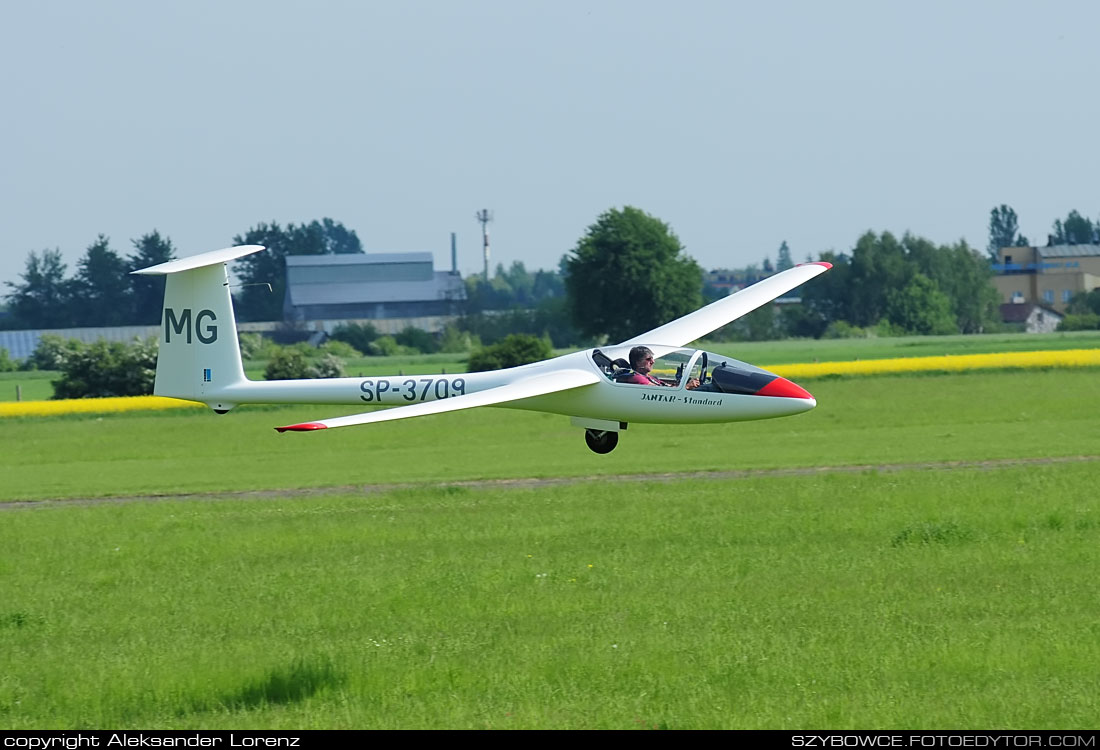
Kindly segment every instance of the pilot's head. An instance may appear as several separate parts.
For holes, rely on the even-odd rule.
[[[630,350],[628,358],[632,369],[643,374],[649,373],[652,368],[654,361],[654,356],[652,350],[644,346],[636,346]]]

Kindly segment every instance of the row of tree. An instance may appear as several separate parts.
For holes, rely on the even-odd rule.
[[[498,266],[491,280],[476,275],[466,280],[467,297],[460,330],[491,343],[513,332],[548,335],[556,347],[598,340],[622,340],[695,309],[717,291],[704,289],[702,268],[686,254],[678,238],[664,222],[630,206],[602,213],[554,270],[529,272],[522,262]],[[820,259],[834,263],[834,271],[803,290],[803,305],[778,314],[770,307],[724,332],[735,337],[820,336],[839,325],[898,333],[968,333],[991,330],[998,324],[990,261],[1000,248],[1025,244],[1014,209],[1002,204],[991,211],[987,257],[962,242],[942,247],[916,235],[864,234],[849,252],[825,252]],[[31,252],[21,283],[9,283],[7,328],[54,328],[158,323],[163,283],[159,277],[130,276],[127,272],[174,258],[171,241],[153,232],[133,241],[134,253],[123,259],[102,235],[89,247],[73,278],[67,278],[59,251]],[[263,244],[269,250],[242,258],[236,268],[241,285],[235,296],[240,320],[281,320],[286,277],[285,256],[364,252],[356,233],[330,218],[304,224],[263,223],[232,239],[237,244]],[[1075,244],[1100,241],[1100,220],[1093,222],[1075,211],[1054,223],[1049,242]],[[790,247],[783,241],[774,261],[727,272],[745,284],[793,266]]]
[[[31,251],[20,283],[5,282],[11,289],[7,296],[9,314],[5,320],[5,328],[58,328],[156,324],[160,321],[164,282],[156,277],[130,275],[130,271],[162,263],[175,257],[171,240],[154,231],[132,241],[133,252],[125,258],[112,249],[106,236],[100,234],[79,261],[75,276],[69,277],[60,250]]]
[[[77,263],[76,275],[69,277],[60,250],[31,251],[20,283],[7,282],[8,315],[3,322],[6,329],[38,329],[132,325],[156,325],[160,320],[164,285],[162,277],[134,275],[129,272],[172,260],[176,252],[171,240],[154,231],[132,241],[133,252],[125,258],[111,247],[109,238],[100,234]],[[264,244],[269,250],[240,259],[236,269],[242,284],[237,294],[237,313],[241,320],[281,320],[285,285],[285,256],[364,252],[356,233],[330,218],[299,225],[261,224],[232,239],[234,244]]]
[[[1027,237],[1019,232],[1017,214],[1009,205],[1003,204],[991,210],[987,251],[991,260],[997,263],[999,250],[1008,247],[1023,247],[1031,244]],[[1056,218],[1047,239],[1047,246],[1066,245],[1100,244],[1100,218],[1095,223],[1075,210],[1071,210],[1064,221]]]
[[[721,335],[743,338],[821,337],[831,324],[842,322],[850,329],[873,327],[900,334],[978,333],[998,326],[997,293],[991,282],[992,270],[988,259],[963,242],[943,247],[916,236],[867,233],[859,239],[851,253],[824,252],[820,259],[833,263],[833,270],[801,289],[802,305],[787,307],[781,316],[771,304],[735,324]],[[698,308],[702,302],[699,265],[686,255],[676,235],[663,222],[637,209],[628,207],[604,213],[565,260],[567,297],[576,328],[589,338],[607,337],[611,341],[624,340]],[[789,250],[784,243],[778,265],[790,263]]]

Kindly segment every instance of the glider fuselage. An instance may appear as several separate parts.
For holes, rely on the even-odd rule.
[[[511,401],[497,406],[612,421],[648,423],[719,423],[792,415],[813,409],[817,402],[810,398],[694,390],[688,387],[690,378],[681,377],[675,386],[649,386],[616,382],[595,363],[591,349],[520,367],[494,371],[457,374],[403,375],[267,381],[239,381],[208,394],[228,406],[249,403],[307,403],[377,407],[398,407],[476,393],[536,375],[550,375],[562,369],[590,369],[601,377],[599,381],[580,388]],[[776,378],[771,373],[722,355],[706,353],[711,363],[726,363]],[[698,368],[702,350],[676,349],[688,364],[687,372]],[[659,351],[670,347],[653,347]]]

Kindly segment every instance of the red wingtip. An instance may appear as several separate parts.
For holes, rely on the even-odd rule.
[[[809,264],[811,264],[824,266],[826,269],[830,269],[834,266],[831,263],[827,262],[820,261],[818,262],[813,262]]]
[[[276,427],[276,431],[282,433],[286,431],[309,431],[322,429],[326,429],[328,426],[317,422],[307,422],[288,426]]]
[[[813,396],[807,391],[800,386],[782,377],[777,377],[755,393],[755,395],[789,398],[809,399],[812,400]]]

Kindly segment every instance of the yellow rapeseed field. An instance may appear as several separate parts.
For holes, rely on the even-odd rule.
[[[1073,349],[1066,350],[935,356],[891,359],[879,359],[782,365],[769,368],[775,373],[791,379],[805,379],[830,375],[867,375],[932,371],[955,371],[1012,368],[1036,368],[1100,366],[1100,349]]]
[[[121,397],[15,402],[0,402],[0,417],[46,416],[85,413],[106,413],[200,407],[205,405],[190,401],[154,396],[138,396],[134,397]]]
[[[777,374],[795,380],[835,375],[867,375],[932,371],[953,371],[1014,368],[1100,367],[1100,349],[1074,349],[1068,350],[996,353],[846,361],[779,365],[768,368]],[[61,415],[83,413],[104,413],[202,407],[196,402],[152,396],[17,402],[0,402],[0,417],[16,417]]]

